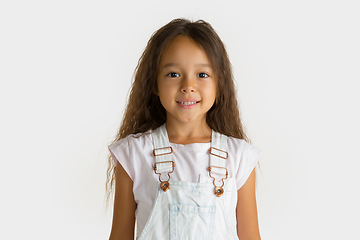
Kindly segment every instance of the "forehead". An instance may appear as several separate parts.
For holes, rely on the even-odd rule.
[[[195,41],[190,38],[186,36],[176,36],[170,43],[164,51],[161,58],[160,66],[169,62],[178,63],[183,62],[201,64],[210,64],[210,63],[205,52]]]

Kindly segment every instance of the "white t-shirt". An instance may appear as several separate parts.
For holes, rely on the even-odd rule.
[[[133,192],[137,207],[135,215],[138,223],[138,232],[141,233],[151,212],[153,204],[155,200],[157,188],[159,183],[159,175],[154,172],[153,166],[155,162],[155,158],[153,154],[153,139],[151,133],[151,129],[147,132],[142,134],[130,135],[110,145],[109,149],[114,161],[118,160],[133,182]],[[175,164],[174,172],[170,174],[172,181],[203,182],[212,182],[207,169],[209,165],[209,153],[210,143],[195,143],[184,145],[181,144],[169,143],[173,149],[172,159]],[[229,174],[228,178],[235,178],[236,186],[237,190],[241,188],[248,178],[259,159],[260,155],[260,150],[244,140],[231,137],[228,137],[227,143],[228,149],[228,156],[226,165]],[[162,179],[167,180],[166,174],[163,174]]]

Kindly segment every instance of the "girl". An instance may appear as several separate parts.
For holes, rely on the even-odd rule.
[[[239,115],[231,67],[224,45],[209,23],[201,20],[194,22],[183,19],[175,19],[154,33],[140,59],[138,64],[123,121],[114,143],[109,146],[110,153],[108,175],[108,193],[115,182],[115,195],[113,221],[110,239],[134,239],[135,218],[137,222],[137,239],[197,239],[225,239],[260,240],[258,225],[255,192],[255,175],[254,168],[259,158],[259,150],[248,143]]]

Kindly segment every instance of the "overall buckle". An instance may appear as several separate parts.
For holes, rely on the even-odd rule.
[[[210,166],[209,168],[208,166],[209,174],[209,175],[212,179],[213,177],[213,184],[215,187],[214,194],[218,197],[220,197],[224,192],[223,185],[224,187],[224,179],[227,179],[228,175],[228,170],[226,168],[222,167]],[[222,185],[220,186],[216,186],[215,179],[216,178],[211,175],[212,168],[217,168],[224,169],[226,170],[226,174],[225,178],[223,178],[221,179]]]
[[[159,174],[159,178],[160,184],[161,189],[165,192],[169,189],[170,183],[169,185],[170,176],[170,172],[171,174],[174,170],[175,164],[173,161],[166,161],[164,162],[158,162],[154,164],[154,172],[157,174]],[[167,181],[161,180],[161,173],[157,173],[156,170],[157,172],[157,164],[161,164],[162,163],[172,163],[172,171],[167,173],[168,177]]]
[[[175,164],[173,161],[166,161],[162,162],[156,162],[154,165],[154,172],[157,174],[159,174],[160,187],[165,193],[170,187],[169,181],[170,179],[170,172],[171,174],[174,170]],[[168,172],[167,171],[168,179],[165,181],[161,180],[161,173],[157,173],[157,164],[161,164],[163,163],[172,163],[172,171]],[[161,156],[165,155],[172,154],[173,150],[171,146],[167,147],[155,149],[153,151],[154,156]],[[165,149],[169,149],[169,151],[168,152],[164,152]],[[160,152],[162,153],[157,153]]]

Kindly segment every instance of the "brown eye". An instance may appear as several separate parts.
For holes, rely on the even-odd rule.
[[[173,72],[172,72],[168,74],[166,75],[173,78],[181,76],[177,73]]]
[[[200,78],[205,78],[210,76],[206,73],[200,73],[196,76]]]

